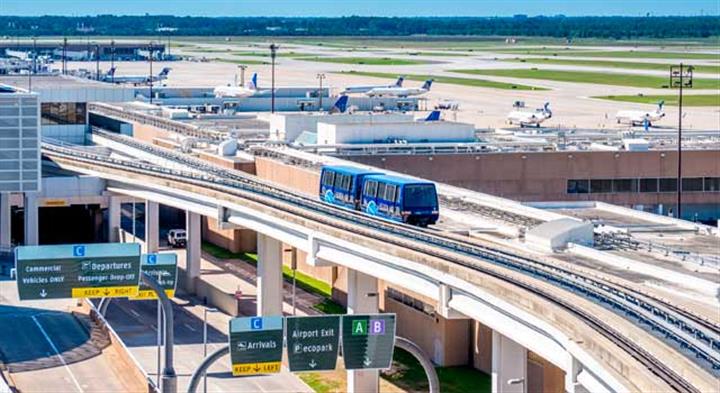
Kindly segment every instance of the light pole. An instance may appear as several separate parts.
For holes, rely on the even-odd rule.
[[[275,113],[275,61],[277,53],[278,48],[279,48],[276,44],[272,43],[269,48],[271,53],[271,109],[271,113]]]
[[[67,37],[64,37],[63,42],[62,62],[62,71],[63,75],[67,75]]]
[[[322,105],[323,91],[323,81],[326,77],[327,76],[323,73],[319,73],[315,76],[319,81],[319,88],[318,92],[319,100],[319,110],[322,111],[323,109]]]
[[[203,359],[207,358],[207,348],[208,334],[207,325],[208,327],[207,320],[207,313],[213,313],[219,311],[215,308],[211,308],[205,307],[204,311],[203,326]],[[207,376],[205,373],[203,376],[203,384],[204,388],[202,392],[207,393]]]
[[[682,193],[682,114],[683,87],[692,88],[693,76],[693,66],[684,66],[681,62],[678,66],[670,66],[670,88],[679,88],[679,98],[678,129],[677,152],[677,195],[676,218],[682,219],[681,211]]]
[[[114,65],[115,47],[115,41],[113,40],[111,40],[111,81],[114,85]]]
[[[99,80],[99,76],[100,70],[99,64],[100,58],[100,47],[98,43],[96,43],[95,48],[96,71],[96,80],[100,81]]]
[[[149,57],[149,90],[150,96],[149,101],[151,105],[153,102],[153,44],[151,41],[148,47]]]

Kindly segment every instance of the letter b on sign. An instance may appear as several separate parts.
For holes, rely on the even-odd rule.
[[[385,320],[373,319],[375,320],[370,320],[369,333],[371,335],[381,335],[385,334]]]

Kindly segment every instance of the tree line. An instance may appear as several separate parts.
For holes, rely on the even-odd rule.
[[[358,16],[331,18],[297,17],[219,17],[131,16],[100,15],[83,17],[47,16],[32,17],[0,16],[0,36],[104,36],[137,36],[160,35],[195,36],[405,36],[416,35],[439,36],[535,36],[567,38],[594,38],[617,39],[648,38],[702,38],[720,36],[720,16],[616,17],[583,17],[545,16],[529,17],[522,15],[511,17],[364,17]]]

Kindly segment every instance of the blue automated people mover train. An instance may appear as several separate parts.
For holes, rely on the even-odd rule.
[[[396,176],[385,175],[384,173],[362,169],[350,166],[324,166],[322,170],[319,191],[320,198],[325,202],[364,212],[368,214],[386,219],[424,227],[428,225],[435,224],[439,217],[439,209],[435,184],[431,182]]]

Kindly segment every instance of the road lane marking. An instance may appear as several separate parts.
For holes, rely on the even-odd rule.
[[[53,350],[56,354],[67,371],[79,392],[83,393],[83,390],[72,372],[57,348],[49,336],[40,323],[33,314],[31,317]]]

